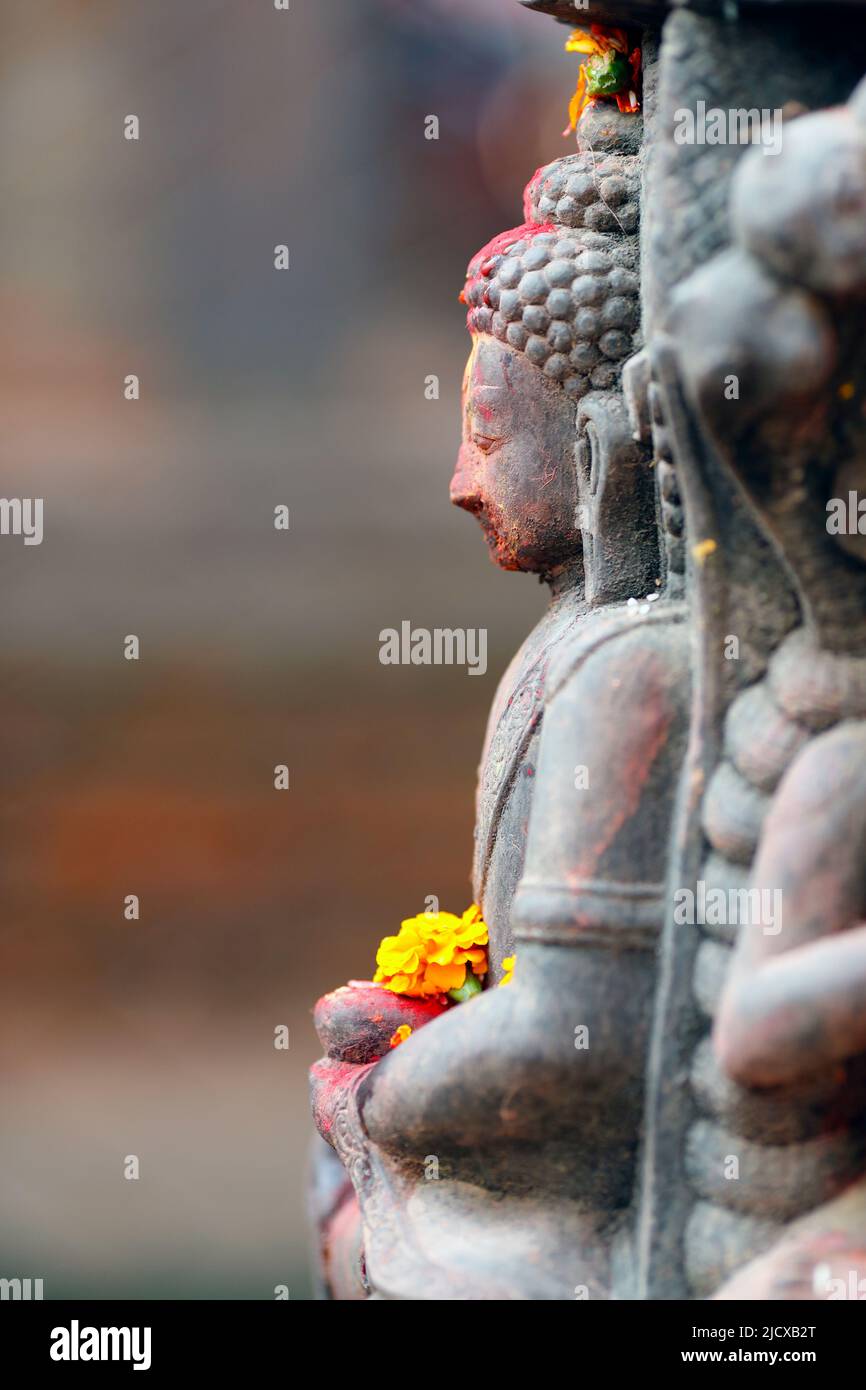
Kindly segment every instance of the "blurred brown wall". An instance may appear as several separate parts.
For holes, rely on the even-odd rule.
[[[3,682],[0,972],[3,1134],[0,1140],[0,1275],[44,1278],[46,1296],[272,1297],[277,1282],[308,1295],[303,1206],[307,1065],[318,1055],[309,1009],[325,989],[372,970],[377,940],[433,893],[457,911],[468,903],[475,765],[497,676],[542,607],[537,584],[493,569],[472,520],[449,509],[446,491],[459,431],[459,388],[467,343],[457,295],[467,259],[493,233],[520,220],[521,188],[535,167],[563,151],[559,133],[574,73],[557,29],[504,2],[293,4],[289,13],[210,0],[38,4],[4,0],[0,95],[2,495],[44,498],[43,545],[1,537]],[[488,628],[491,666],[482,680],[458,668],[381,667],[378,632],[407,618],[420,625]],[[290,765],[291,791],[273,790],[274,764]],[[291,271],[273,270],[273,246],[290,245]],[[440,113],[440,141],[423,140],[425,114]],[[121,138],[127,113],[141,117],[140,141]],[[291,507],[291,531],[274,531],[273,508]],[[141,400],[124,401],[123,378],[140,375]],[[290,1052],[274,1051],[274,1026],[290,1026]],[[123,660],[123,638],[139,635],[141,660]],[[139,1155],[140,1181],[123,1179],[124,1156]],[[123,899],[141,899],[140,921],[124,920]],[[424,377],[440,376],[440,399],[425,400]]]

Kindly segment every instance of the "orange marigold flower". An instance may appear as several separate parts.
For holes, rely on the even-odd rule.
[[[393,992],[414,997],[427,997],[449,993],[464,986],[468,966],[476,977],[487,971],[488,930],[477,905],[472,904],[460,917],[448,912],[426,913],[404,920],[397,935],[383,938],[377,953],[377,970],[373,979]]]
[[[516,955],[512,955],[506,958],[503,958],[502,965],[504,973],[503,977],[500,981],[500,987],[508,985],[512,982],[515,963]]]
[[[398,1046],[410,1036],[413,1030],[409,1025],[403,1024],[398,1027],[393,1034],[390,1039],[389,1045],[392,1049]]]

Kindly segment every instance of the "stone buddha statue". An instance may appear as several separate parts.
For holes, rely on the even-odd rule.
[[[825,1298],[866,1296],[866,447],[866,94],[866,4],[834,5],[834,43],[817,53],[811,0],[590,0],[577,23],[627,26],[628,92],[620,103],[592,102],[577,121],[578,152],[539,170],[527,187],[523,225],[494,239],[471,263],[464,293],[473,343],[463,392],[463,438],[451,498],[478,518],[497,565],[538,574],[550,589],[550,608],[516,655],[496,692],[479,773],[472,887],[490,932],[488,987],[464,1005],[395,998],[371,987],[338,990],[319,1003],[316,1022],[327,1056],[313,1071],[315,1119],[341,1165],[335,1182],[321,1167],[317,1208],[327,1291],[336,1298]],[[741,137],[750,112],[781,122],[770,154]],[[574,25],[572,0],[528,0],[530,8]],[[711,105],[729,132],[723,139],[696,135]],[[643,57],[642,115],[634,115],[635,45]],[[391,1053],[385,1040],[403,1019],[415,1032]],[[502,960],[516,954],[513,983],[501,987]]]
[[[637,116],[588,111],[576,153],[539,170],[526,189],[523,225],[494,238],[470,263],[464,294],[473,343],[463,387],[463,439],[451,487],[451,500],[478,518],[493,560],[502,568],[537,574],[550,589],[550,606],[503,675],[491,712],[478,778],[473,887],[490,936],[487,988],[466,1004],[419,1019],[420,1001],[408,1001],[414,1033],[383,1057],[384,1038],[395,1022],[393,998],[377,1044],[371,1024],[382,990],[342,989],[320,1001],[315,1021],[328,1055],[313,1071],[314,1112],[352,1181],[354,1194],[320,1208],[326,1280],[334,1297],[539,1298],[607,1297],[629,1283],[645,1056],[654,990],[654,950],[664,911],[665,850],[684,750],[689,709],[685,611],[673,597],[649,451],[634,435],[640,384],[623,385],[623,367],[640,347]],[[502,960],[517,953],[514,981],[501,989]]]

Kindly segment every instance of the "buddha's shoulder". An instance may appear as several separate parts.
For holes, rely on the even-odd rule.
[[[606,688],[643,687],[650,681],[688,690],[689,648],[687,604],[661,599],[611,605],[589,615],[566,636],[551,659],[547,685],[547,700],[552,701],[578,694],[603,698]]]

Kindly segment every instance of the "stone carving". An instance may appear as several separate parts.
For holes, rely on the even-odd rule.
[[[857,529],[828,529],[828,503],[865,494],[866,92],[866,19],[853,3],[846,49],[817,64],[805,6],[756,4],[737,22],[724,6],[608,2],[577,20],[629,25],[644,52],[643,118],[595,103],[580,117],[577,152],[544,167],[528,184],[521,227],[498,236],[471,261],[464,295],[473,344],[464,384],[464,429],[451,500],[477,516],[497,564],[539,574],[551,588],[550,608],[505,673],[493,705],[479,773],[473,887],[490,929],[490,980],[480,997],[450,1010],[406,1000],[416,1033],[387,1056],[380,990],[363,984],[320,1000],[316,1022],[327,1056],[312,1072],[315,1117],[353,1182],[319,1205],[326,1283],[332,1297],[559,1298],[826,1297],[836,1277],[866,1277],[866,869],[866,543]],[[785,113],[781,152],[673,140],[677,114],[702,100],[724,110],[757,107]],[[538,2],[530,6],[575,23],[570,5]],[[514,983],[498,989],[503,959],[517,951]]]
[[[693,1199],[684,1229],[686,1281],[692,1293],[706,1294],[739,1269],[720,1296],[818,1296],[830,1253],[860,1277],[866,1274],[866,1209],[855,1193],[866,1155],[864,1051],[858,991],[858,927],[866,909],[861,819],[866,697],[866,608],[862,562],[847,539],[827,534],[827,503],[844,488],[864,486],[862,303],[866,282],[866,138],[859,93],[848,107],[802,116],[787,128],[783,149],[767,171],[756,151],[744,158],[733,182],[731,246],[678,287],[654,350],[666,379],[679,476],[716,541],[697,594],[698,614],[727,603],[745,556],[727,556],[728,528],[706,496],[709,489],[736,488],[760,539],[770,542],[781,566],[760,594],[766,616],[784,618],[783,629],[756,639],[744,685],[721,695],[719,744],[697,813],[705,843],[698,877],[730,895],[752,889],[752,916],[743,926],[708,926],[694,957],[694,989],[701,1014],[717,1017],[714,1052],[707,1038],[694,1043],[691,1067],[694,1113],[685,1130],[683,1169]],[[719,666],[720,636],[704,623],[707,664]],[[732,373],[742,385],[738,398],[725,399],[724,380]],[[737,1180],[724,1178],[725,1154],[739,1160]],[[730,634],[744,629],[730,612]],[[766,915],[772,893],[779,912]]]

